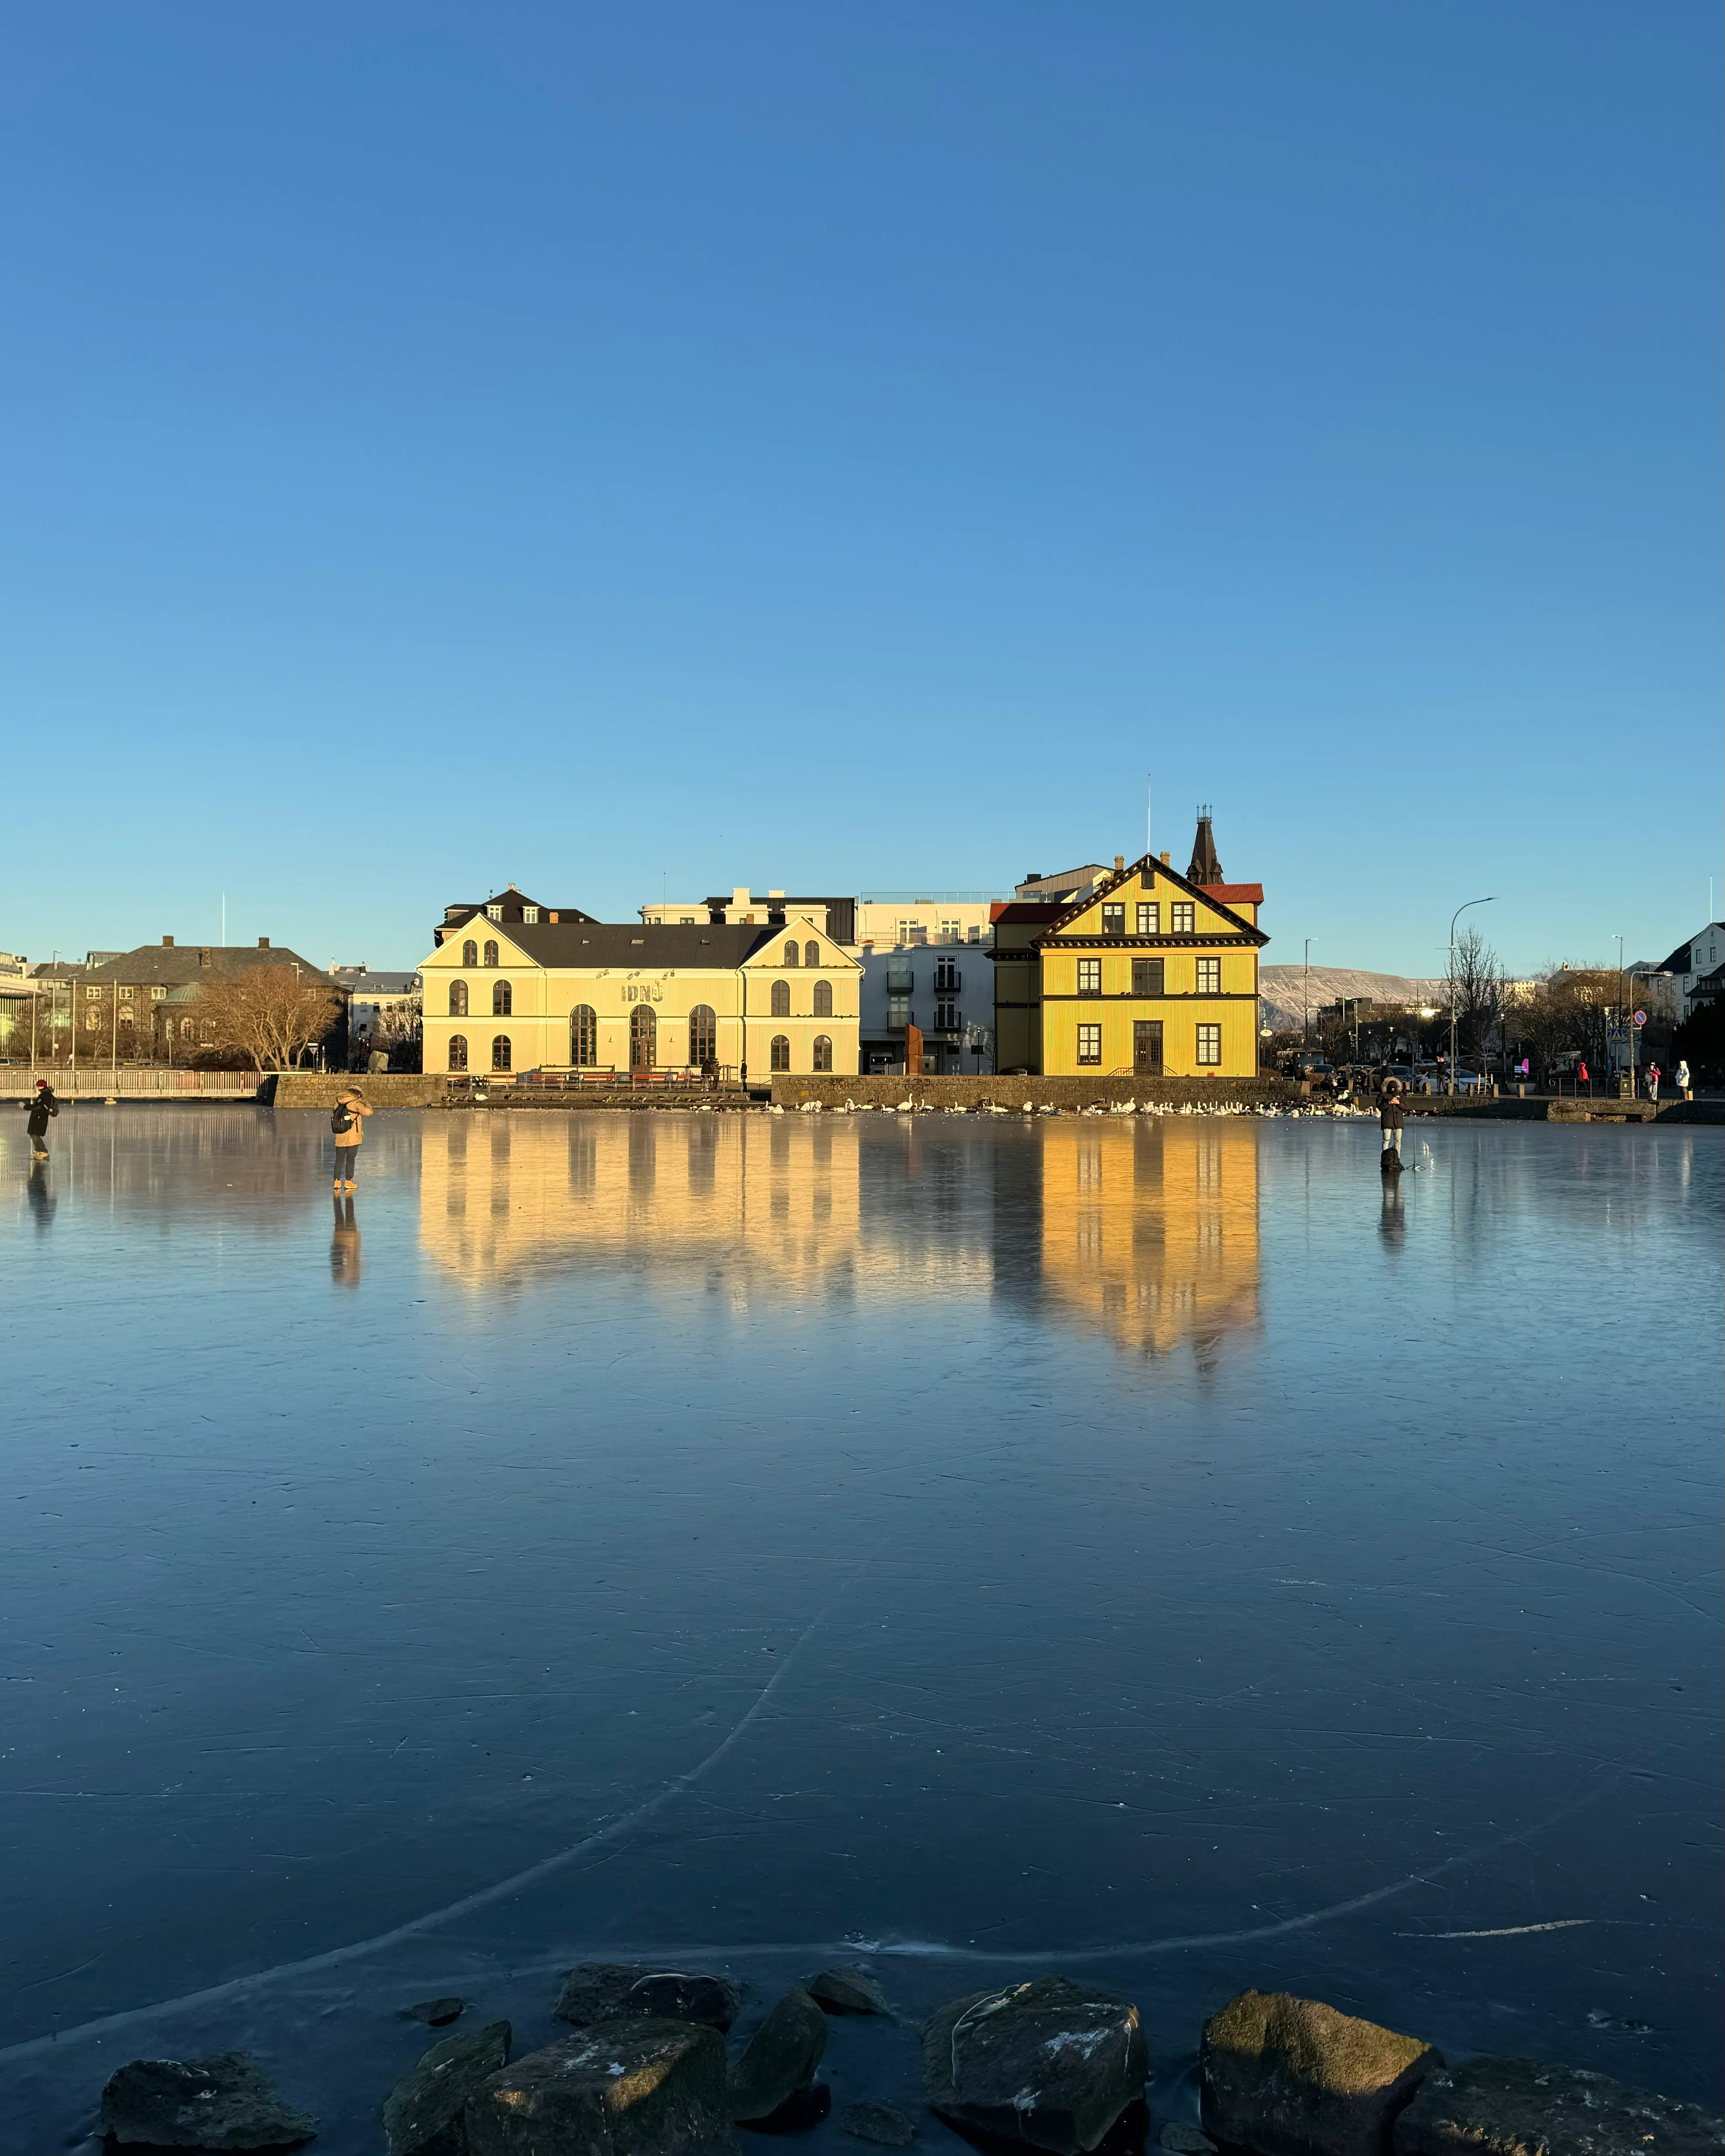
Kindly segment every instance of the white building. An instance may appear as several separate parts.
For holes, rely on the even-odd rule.
[[[1692,1014],[1692,1000],[1696,983],[1704,976],[1716,971],[1725,960],[1725,922],[1709,921],[1663,961],[1663,969],[1674,976],[1671,984],[1679,1020],[1686,1020]]]

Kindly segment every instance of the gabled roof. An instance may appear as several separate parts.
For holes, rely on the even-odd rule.
[[[567,906],[548,907],[510,885],[506,891],[479,901],[446,905],[442,928],[445,937],[477,916],[490,917],[486,909],[495,906],[500,909],[497,925],[511,927],[521,924],[526,909],[536,909],[542,923],[554,911],[559,924],[591,922],[594,918],[578,908]]]
[[[1188,891],[1223,916],[1239,932],[1242,938],[1261,947],[1271,940],[1266,933],[1232,911],[1228,903],[1212,891],[1189,880],[1157,856],[1147,853],[1135,861],[1110,873],[1098,886],[1075,898],[1069,905],[1057,910],[1041,937],[1032,939],[1038,947],[1058,934],[1062,928],[1117,891],[1127,886],[1147,868],[1158,878]],[[1219,891],[1236,887],[1218,886]]]
[[[814,926],[805,919],[785,923],[775,923],[761,932],[759,943],[745,963],[764,967],[776,963],[786,943],[796,943],[800,949],[805,939],[803,932]],[[822,967],[849,968],[861,973],[865,969],[861,960],[845,950],[836,939],[815,928],[814,937],[832,953],[822,956]]]
[[[602,968],[625,969],[704,968],[735,969],[762,942],[777,942],[781,932],[759,926],[707,924],[601,923],[585,919],[536,923],[493,924],[532,964],[552,971]],[[452,939],[446,939],[434,957],[446,966],[453,961]]]
[[[215,979],[227,980],[258,968],[286,968],[321,982],[332,989],[343,993],[352,984],[285,946],[205,947],[177,943],[144,945],[85,972],[86,980],[126,984],[193,988]]]

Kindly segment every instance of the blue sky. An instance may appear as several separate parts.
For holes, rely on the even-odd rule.
[[[1456,902],[1491,891],[1490,931],[1511,963],[1668,948],[1701,921],[1721,863],[1718,10],[1710,4],[1144,5],[318,6],[253,8],[181,3],[12,11],[0,36],[0,701],[9,749],[0,942],[35,957],[177,936],[273,937],[319,958],[412,964],[444,904],[504,882],[616,919],[669,889],[981,887],[1142,845],[1145,773],[1154,772],[1157,839],[1183,865],[1196,802],[1212,801],[1224,872],[1266,884],[1270,958],[1433,972]]]

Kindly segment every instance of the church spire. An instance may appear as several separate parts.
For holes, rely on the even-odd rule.
[[[1187,872],[1188,880],[1199,886],[1218,885],[1224,880],[1215,850],[1212,830],[1212,819],[1209,804],[1201,804],[1198,812],[1197,828],[1191,861]]]

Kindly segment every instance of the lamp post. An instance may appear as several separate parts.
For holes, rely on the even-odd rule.
[[[1495,895],[1462,903],[1453,913],[1449,942],[1449,965],[1451,1004],[1447,1089],[1452,1097],[1455,1091],[1455,1076],[1456,1050],[1456,1016],[1455,959],[1455,925],[1461,912],[1477,905],[1496,902]]]

